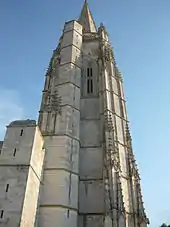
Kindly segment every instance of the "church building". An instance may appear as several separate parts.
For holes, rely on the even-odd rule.
[[[147,227],[149,220],[146,215],[144,207],[140,184],[140,178],[133,151],[123,87],[123,82],[121,74],[116,64],[114,53],[105,26],[102,24],[97,28],[86,0],[78,19],[66,22],[57,47],[53,52],[45,78],[45,82],[42,94],[38,123],[33,120],[15,120],[8,125],[4,141],[0,143],[0,227]]]

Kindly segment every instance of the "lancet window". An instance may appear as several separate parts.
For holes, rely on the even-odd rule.
[[[92,68],[87,68],[87,94],[93,94],[93,72]]]

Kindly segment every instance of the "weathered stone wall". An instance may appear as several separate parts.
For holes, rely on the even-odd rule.
[[[75,21],[70,21],[65,24],[64,30],[60,45],[59,56],[60,60],[56,67],[52,69],[50,76],[56,86],[50,85],[46,92],[51,95],[56,91],[61,98],[60,106],[61,110],[60,113],[55,110],[55,105],[51,104],[51,109],[49,112],[44,108],[41,109],[41,113],[42,119],[40,123],[40,126],[44,136],[46,151],[44,166],[43,183],[40,194],[40,212],[38,226],[43,227],[53,227],[57,224],[59,226],[77,227],[78,200],[79,164],[79,144],[80,138],[79,134],[80,120],[80,89],[81,67],[81,57],[82,35],[82,26]],[[42,106],[46,105],[46,100],[44,97]]]
[[[1,216],[0,221],[0,226],[5,227],[9,227],[13,226],[16,227],[20,226],[20,224],[22,209],[23,204],[25,195],[26,186],[29,167],[26,166],[22,168],[23,167],[9,166],[2,166],[1,157],[0,158],[0,163],[1,161],[0,170],[0,215],[2,215],[2,210],[3,212],[3,216]]]
[[[22,215],[21,220],[20,227],[33,227],[35,222],[35,220],[37,213],[38,200],[40,188],[41,179],[43,163],[44,161],[44,154],[45,156],[43,145],[44,147],[44,141],[42,137],[38,127],[35,128],[34,136],[34,140],[32,146],[30,165],[28,174],[26,187],[25,194],[22,211]]]
[[[78,226],[83,227],[85,222],[87,227],[96,227],[102,224],[104,209],[104,194],[103,171],[103,150],[101,142],[101,135],[100,112],[99,87],[99,69],[98,65],[99,49],[99,42],[95,40],[93,41],[83,42],[82,54],[83,58],[82,65],[82,81],[81,94],[80,125],[80,161],[79,166],[80,170],[79,193],[79,222]],[[92,68],[93,91],[91,95],[87,91],[87,68]]]
[[[43,139],[39,130],[36,125],[24,125],[22,120],[22,125],[18,120],[18,123],[8,127],[0,156],[0,226],[9,227],[16,227],[20,226],[27,227],[33,227],[36,215],[36,211],[37,205],[39,188],[44,154],[43,149]]]

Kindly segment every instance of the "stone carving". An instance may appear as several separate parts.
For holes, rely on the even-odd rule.
[[[139,224],[146,223],[146,224],[150,224],[149,219],[147,217],[145,212],[143,200],[141,190],[140,183],[138,183],[140,182],[136,183],[137,199],[136,197],[137,201],[138,213],[138,218]]]
[[[135,180],[138,181],[140,180],[140,178],[136,164],[133,164],[132,167],[132,175],[133,175]]]
[[[144,207],[143,206],[143,202],[141,190],[140,185],[140,178],[136,162],[134,158],[132,147],[132,141],[128,124],[127,122],[126,129],[126,142],[128,154],[129,164],[129,177],[133,179],[136,188],[137,196],[136,194],[136,199],[137,207],[141,207],[139,209],[138,220],[140,225],[141,224],[144,222],[148,224],[149,224],[149,220],[146,216]]]
[[[117,146],[115,145],[114,136],[114,128],[112,118],[112,114],[107,112],[105,112],[105,121],[106,129],[109,133],[108,132],[107,142],[107,146],[106,144],[108,151],[107,149],[106,156],[107,160],[107,164],[111,163],[112,167],[115,167],[113,168],[117,171],[120,170],[119,152]]]
[[[51,72],[56,72],[56,69],[59,64],[60,64],[61,58],[60,54],[61,50],[61,42],[63,37],[61,35],[60,41],[59,39],[59,43],[57,47],[53,52],[53,55],[50,61],[49,66],[47,70],[46,76],[50,75],[53,73]]]
[[[97,40],[99,37],[97,33],[84,33],[83,36],[83,40],[86,41],[90,41]]]
[[[104,54],[104,59],[106,63],[110,61],[110,50],[107,45],[106,47],[105,45],[104,50],[103,56]]]
[[[96,215],[92,216],[87,216],[87,222],[89,226],[99,227],[103,227],[103,223],[104,219],[103,217],[98,215],[99,216],[94,216]]]
[[[113,126],[112,117],[111,113],[108,113],[107,109],[104,114],[105,123],[105,127],[106,131],[112,132],[113,130]]]
[[[115,170],[116,171],[120,170],[120,164],[118,152],[115,152],[115,151],[111,153],[111,158],[112,164]]]
[[[124,216],[125,214],[125,209],[123,200],[123,196],[121,183],[120,178],[121,170],[119,156],[119,150],[116,143],[114,139],[114,127],[113,122],[112,115],[113,114],[108,111],[106,111],[104,115],[105,117],[105,125],[107,133],[106,140],[106,159],[105,157],[106,163],[106,167],[105,190],[105,197],[106,215],[110,216],[110,217],[113,221],[113,208],[117,207],[119,214]],[[113,184],[117,183],[117,199],[113,198],[113,192],[112,194],[113,188]],[[113,182],[114,176],[112,172],[113,169],[116,173],[116,179],[114,183]]]
[[[116,63],[114,55],[113,49],[109,42],[108,42],[102,38],[101,31],[102,27],[101,29],[99,29],[100,34],[99,38],[100,48],[100,53],[99,55],[102,60],[103,58],[104,63],[104,67],[106,67],[108,63],[112,63],[113,64],[114,72],[115,77],[116,77],[122,81],[123,81],[122,78],[120,71],[119,72],[117,65],[116,67]]]
[[[133,176],[135,180],[138,180],[136,181],[140,180],[140,178],[137,167],[136,163],[132,149],[132,141],[129,128],[128,123],[126,125],[126,141],[128,153],[129,163],[129,168],[130,166],[129,173],[130,177],[132,177]]]
[[[114,57],[113,50],[110,44],[104,40],[102,38],[100,41],[100,46],[103,47],[103,51],[101,51],[101,55],[103,56],[105,63],[108,63],[114,60]]]
[[[52,59],[52,68],[53,72],[56,72],[57,68],[57,67],[60,63],[61,59],[60,55],[56,56]]]
[[[118,191],[118,193],[119,197],[118,195],[119,200],[117,201],[118,203],[119,209],[119,213],[124,215],[125,217],[125,209],[124,198],[122,190],[123,192],[122,187],[122,185],[120,177],[120,172],[117,172],[116,174],[118,189],[117,187]]]
[[[115,77],[116,77],[121,81],[123,81],[121,74],[119,70],[115,64],[114,69],[115,73],[114,71],[115,75]]]
[[[46,105],[45,103],[44,109],[48,112],[54,112],[52,111],[59,113],[61,116],[61,96],[59,96],[57,90],[54,90],[56,91],[52,94],[48,94],[47,98],[48,97],[47,101],[48,99],[48,103]]]

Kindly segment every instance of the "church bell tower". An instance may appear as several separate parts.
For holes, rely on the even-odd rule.
[[[149,222],[144,210],[140,185],[140,179],[133,153],[132,144],[127,116],[125,99],[123,89],[122,77],[116,65],[114,54],[109,39],[107,31],[102,23],[98,29],[96,26],[89,8],[87,1],[85,1],[79,19],[66,22],[58,46],[54,51],[46,74],[44,87],[39,115],[39,126],[45,142],[45,157],[43,175],[43,183],[40,190],[39,207],[37,217],[37,227],[146,227]]]

